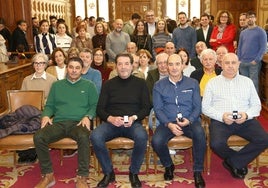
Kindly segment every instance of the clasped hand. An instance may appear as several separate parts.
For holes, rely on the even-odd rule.
[[[247,116],[245,112],[238,112],[238,116],[237,114],[238,118],[237,119],[233,119],[233,114],[230,112],[226,112],[224,113],[222,118],[224,123],[228,125],[231,125],[233,123],[241,124],[245,122],[247,120]]]
[[[120,127],[120,126],[129,127],[133,124],[134,120],[133,116],[131,116],[128,118],[128,122],[124,122],[124,118],[120,116],[109,116],[107,120],[107,121],[115,126]]]
[[[177,136],[183,135],[183,132],[181,127],[184,127],[189,125],[190,123],[190,121],[188,119],[184,118],[183,117],[183,121],[179,121],[176,117],[177,123],[170,123],[169,122],[168,127],[172,132],[174,134]]]

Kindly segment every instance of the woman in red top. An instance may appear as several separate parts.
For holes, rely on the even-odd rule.
[[[217,13],[217,17],[216,20],[217,24],[213,29],[210,40],[210,44],[214,51],[215,50],[216,51],[218,47],[223,45],[224,46],[228,49],[228,52],[235,52],[234,43],[235,38],[236,34],[236,27],[233,23],[233,17],[231,13],[229,11],[225,10],[221,10]]]

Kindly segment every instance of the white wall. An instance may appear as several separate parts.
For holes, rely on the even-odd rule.
[[[86,17],[94,16],[96,17],[100,16],[105,18],[105,20],[109,20],[109,13],[108,0],[89,0],[86,1],[87,7],[87,13],[84,11],[86,11],[85,4],[85,0],[75,0],[75,16],[81,16],[82,18],[82,19]],[[99,7],[99,15],[97,15],[97,1],[98,1]]]
[[[166,0],[166,15],[162,15],[173,19],[176,20],[178,12],[182,11],[186,12],[187,16],[187,17],[192,18],[193,16],[200,17],[200,0],[190,0],[190,4],[189,5],[188,0]],[[76,16],[80,16],[83,18],[86,16],[93,16],[97,17],[100,16],[105,18],[105,20],[109,20],[109,13],[108,0],[98,0],[99,8],[99,15],[97,15],[97,6],[94,7],[96,8],[91,9],[88,7],[87,9],[88,11],[86,15],[85,10],[85,0],[75,0],[75,8]],[[87,0],[87,6],[91,3],[95,3],[96,6],[96,0]],[[186,4],[182,7],[181,5],[181,1],[184,1]],[[188,15],[188,8],[190,5],[190,15]],[[175,9],[179,8],[178,9],[178,10]]]
[[[188,3],[188,0],[166,0],[166,13],[169,18],[176,20],[178,12],[183,11],[188,15],[186,16],[192,19],[193,16],[196,16],[198,19],[200,16],[200,0],[190,0],[190,3]],[[189,5],[190,7],[190,16],[188,13]],[[184,1],[183,2],[183,3],[180,2]]]

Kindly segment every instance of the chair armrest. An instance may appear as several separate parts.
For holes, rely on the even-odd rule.
[[[6,109],[4,112],[0,113],[0,117],[1,117],[11,112],[10,111],[9,109]]]

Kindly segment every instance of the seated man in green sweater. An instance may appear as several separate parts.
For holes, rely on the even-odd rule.
[[[34,136],[34,142],[39,160],[42,175],[42,179],[34,188],[52,187],[55,183],[55,179],[53,173],[52,165],[49,153],[49,149],[48,145],[63,138],[68,137],[73,139],[77,142],[78,148],[78,166],[76,188],[87,188],[88,186],[86,181],[89,174],[88,166],[89,168],[89,144],[90,120],[95,116],[98,97],[96,86],[91,82],[82,78],[81,77],[83,63],[81,59],[77,57],[73,57],[68,60],[67,65],[67,75],[66,79],[60,80],[54,83],[51,88],[44,110],[42,114],[41,128]]]

